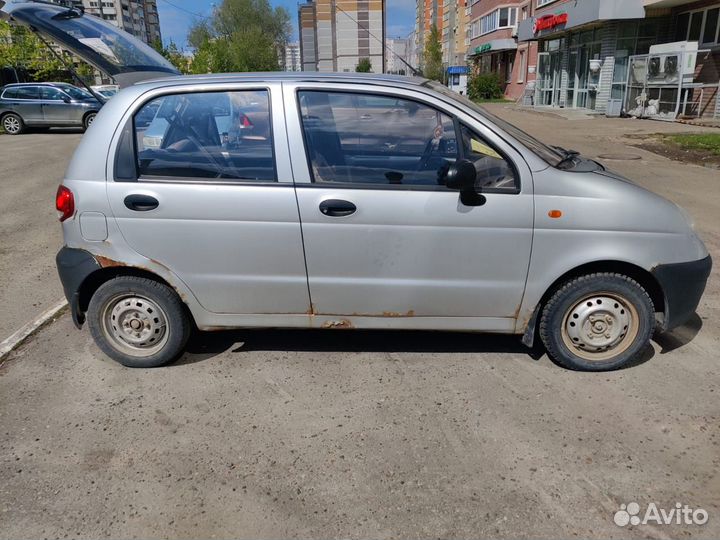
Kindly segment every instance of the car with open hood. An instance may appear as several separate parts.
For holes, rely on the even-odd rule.
[[[31,26],[110,74],[123,89],[104,106],[76,150],[55,200],[66,241],[56,260],[75,325],[87,323],[97,344],[107,355],[127,366],[148,367],[164,364],[180,356],[193,326],[206,331],[233,328],[411,329],[516,334],[530,347],[538,334],[553,361],[572,369],[599,371],[628,366],[643,354],[654,331],[667,331],[685,322],[699,305],[712,263],[687,214],[676,205],[572,151],[546,145],[439,84],[418,78],[371,74],[271,73],[180,76],[161,56],[121,31],[74,9],[33,2],[9,2],[3,9],[14,21]]]

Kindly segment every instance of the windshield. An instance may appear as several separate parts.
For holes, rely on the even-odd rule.
[[[447,97],[449,97],[478,113],[524,145],[526,147],[550,165],[554,167],[558,165],[565,157],[561,152],[550,146],[542,142],[506,121],[490,113],[485,109],[481,107],[464,96],[452,91],[444,85],[434,81],[427,81],[424,85],[429,87]]]
[[[69,95],[73,99],[81,100],[88,99],[94,99],[92,95],[88,92],[77,87],[70,85],[62,85],[61,89]]]

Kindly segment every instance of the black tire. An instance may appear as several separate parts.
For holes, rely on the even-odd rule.
[[[23,133],[26,129],[25,124],[22,118],[18,115],[14,113],[7,113],[2,118],[2,126],[5,132],[10,135],[18,135]]]
[[[86,114],[83,120],[83,130],[87,130],[95,119],[97,115],[97,112],[91,112],[87,114]]]
[[[596,273],[569,280],[558,289],[544,306],[540,322],[540,336],[552,360],[561,366],[572,370],[589,371],[607,371],[622,368],[638,359],[649,343],[655,324],[654,308],[651,298],[641,285],[627,276],[613,273]]]
[[[110,280],[99,287],[90,300],[87,316],[88,324],[93,338],[101,350],[109,357],[127,367],[140,368],[158,367],[173,361],[181,355],[191,332],[190,318],[179,296],[168,286],[149,279],[133,276],[121,276]]]

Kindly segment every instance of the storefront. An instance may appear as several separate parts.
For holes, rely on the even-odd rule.
[[[585,0],[581,2],[555,2],[537,11],[534,17],[521,21],[518,31],[519,42],[537,41],[539,49],[534,102],[536,106],[578,108],[604,112],[610,99],[622,99],[627,81],[627,63],[630,56],[647,53],[651,44],[664,41],[664,37],[669,33],[670,16],[647,19],[642,0],[625,0],[621,2],[604,2],[600,0]]]

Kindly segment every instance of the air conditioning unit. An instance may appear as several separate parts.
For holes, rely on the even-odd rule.
[[[655,45],[650,47],[648,62],[648,84],[677,84],[681,78],[684,83],[693,83],[698,51],[698,43],[685,41],[666,44]]]
[[[518,35],[518,25],[516,24],[512,27],[511,36],[513,37],[517,37]]]

